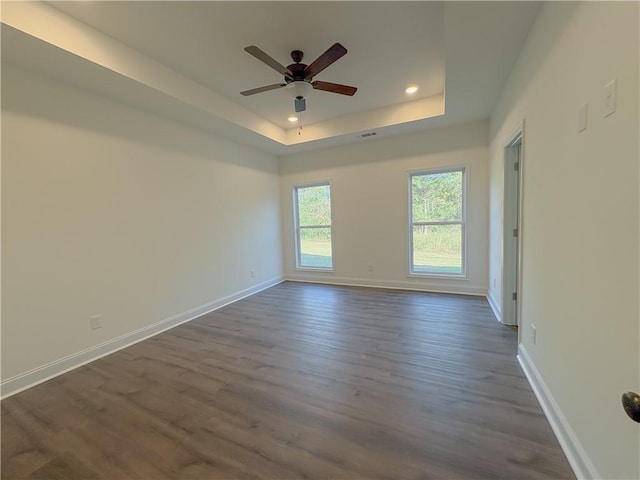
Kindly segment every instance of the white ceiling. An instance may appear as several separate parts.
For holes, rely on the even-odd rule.
[[[213,92],[243,113],[247,111],[288,134],[295,128],[286,119],[293,109],[293,100],[282,89],[245,97],[238,93],[243,90],[280,82],[282,76],[242,50],[247,46],[256,45],[286,66],[291,62],[289,54],[292,49],[304,50],[307,65],[336,41],[341,43],[349,50],[347,54],[318,75],[315,79],[357,86],[358,90],[354,98],[315,90],[309,94],[302,119],[306,127],[316,126],[318,134],[304,141],[271,140],[268,148],[279,154],[335,143],[360,140],[359,133],[375,129],[380,135],[401,133],[488,116],[513,65],[539,7],[536,2],[222,2],[73,1],[49,3],[67,19],[88,25]],[[3,27],[3,59],[40,69],[47,69],[41,57],[56,54],[48,50],[38,53],[33,40],[7,33]],[[149,93],[146,100],[150,110],[169,115],[175,110],[179,121],[189,117],[189,108],[174,109],[176,97],[163,106],[162,100]],[[111,94],[131,104],[131,97],[139,98],[140,82],[108,82],[113,85]],[[73,70],[82,62],[66,60],[64,72],[57,68],[56,77],[68,75],[70,81],[79,81]],[[101,75],[106,79],[114,75],[112,69],[94,71],[86,88],[105,89],[95,79]],[[217,122],[207,122],[202,113],[192,108],[194,115],[188,121],[210,131]],[[436,102],[446,92],[444,113],[425,105]],[[403,90],[410,83],[421,87],[415,96],[407,96]],[[270,137],[261,130],[245,125],[247,139],[254,132]],[[7,22],[3,21],[20,30],[20,21]],[[49,45],[56,43],[41,37]],[[243,138],[238,131],[232,137]],[[29,56],[39,59],[29,63]]]
[[[403,90],[409,83],[421,85],[419,95],[423,97],[442,93],[444,88],[443,7],[442,3],[418,2],[402,4],[401,8],[387,2],[196,2],[57,2],[53,6],[106,33],[152,58],[170,67],[285,128],[291,128],[286,116],[293,111],[293,100],[284,91],[272,91],[245,98],[238,92],[283,81],[282,76],[244,51],[244,47],[255,44],[284,65],[292,63],[290,52],[297,48],[305,53],[304,62],[308,64],[337,41],[348,49],[347,55],[320,73],[315,79],[358,86],[359,90],[353,98],[315,90],[307,99],[308,111],[304,115],[307,122],[312,123],[345,114],[390,105],[409,100]]]

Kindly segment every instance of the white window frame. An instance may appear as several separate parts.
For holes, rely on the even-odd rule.
[[[293,190],[294,231],[295,245],[296,270],[304,270],[324,272],[333,272],[334,261],[333,236],[333,188],[330,180],[294,185]],[[329,186],[330,216],[331,225],[314,225],[301,227],[299,224],[298,190],[318,186]],[[331,254],[331,267],[304,266],[301,261],[300,234],[302,228],[330,228]]]
[[[408,268],[410,277],[427,277],[434,278],[467,279],[466,256],[466,202],[467,166],[455,166],[451,167],[411,171],[408,175],[408,189],[407,193],[408,203],[408,257],[409,263]],[[412,179],[415,176],[433,175],[451,172],[462,172],[462,213],[460,221],[413,222],[413,214]],[[461,225],[461,272],[457,273],[414,271],[413,234],[414,226],[420,226],[423,225]]]

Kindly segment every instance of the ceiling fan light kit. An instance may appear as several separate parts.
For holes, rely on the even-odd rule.
[[[282,88],[286,88],[294,99],[295,112],[301,112],[306,110],[306,97],[311,90],[316,89],[348,96],[352,96],[358,91],[356,87],[328,82],[318,81],[312,81],[315,76],[348,52],[340,43],[335,43],[309,65],[301,63],[304,56],[303,52],[299,50],[293,50],[290,55],[294,62],[286,67],[281,64],[256,46],[245,47],[245,51],[272,68],[284,76],[284,83],[273,84],[244,91],[239,93],[246,96]]]
[[[306,99],[301,96],[299,96],[294,99],[294,106],[295,112],[299,113],[305,111],[306,109]]]
[[[313,90],[313,86],[309,83],[305,81],[294,81],[286,85],[285,90],[294,98],[301,97],[305,98],[310,91]]]

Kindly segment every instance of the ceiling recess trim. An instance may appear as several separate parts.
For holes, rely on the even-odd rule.
[[[297,128],[284,129],[233,101],[186,77],[174,70],[141,54],[137,51],[43,2],[5,2],[2,9],[2,23],[92,64],[105,68],[127,80],[135,83],[137,88],[144,87],[167,96],[192,110],[194,118],[211,118],[210,125],[222,121],[258,135],[274,142],[282,147],[294,146],[317,141],[348,136],[358,132],[396,126],[409,122],[424,120],[443,115],[445,110],[444,94],[334,118]]]
[[[250,130],[282,144],[285,142],[285,130],[226,98],[187,78],[175,71],[143,55],[108,36],[78,21],[48,5],[38,2],[5,2],[2,9],[2,23],[12,27],[61,49],[119,74],[127,78],[161,92],[207,113]]]

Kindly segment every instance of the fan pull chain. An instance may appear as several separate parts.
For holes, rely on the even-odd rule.
[[[302,131],[302,112],[299,112],[298,115],[298,122],[299,128],[298,135],[301,135]]]

